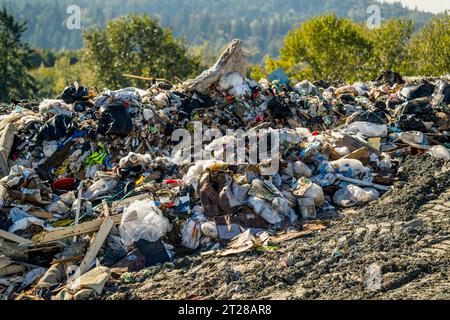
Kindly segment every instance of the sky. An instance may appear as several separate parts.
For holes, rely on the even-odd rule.
[[[400,1],[401,2],[405,5],[409,7],[414,9],[417,5],[417,9],[430,12],[437,13],[441,12],[445,10],[450,10],[450,0],[379,0],[382,2],[396,2]]]

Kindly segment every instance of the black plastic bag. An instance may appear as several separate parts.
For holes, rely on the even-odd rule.
[[[420,98],[427,97],[431,96],[434,92],[436,87],[432,84],[428,82],[424,82],[414,85],[409,85],[405,87],[401,90],[401,94],[408,100],[412,100]]]
[[[384,113],[380,111],[379,112],[369,111],[362,111],[350,116],[350,120],[349,123],[360,122],[367,122],[379,124],[386,124],[388,123],[388,119]]]
[[[377,82],[390,85],[391,86],[395,85],[396,84],[404,84],[405,82],[400,74],[397,73],[389,70],[384,70],[386,71],[382,71],[381,75],[376,79]]]
[[[79,101],[82,101],[89,93],[87,88],[82,86],[78,86],[78,87],[72,84],[64,89],[61,96],[65,103],[70,104],[72,104]]]
[[[66,115],[56,115],[45,123],[40,130],[37,136],[37,141],[44,141],[42,140],[49,141],[60,140],[70,136],[76,128],[76,126],[70,117]]]
[[[431,106],[431,100],[428,98],[418,98],[420,99],[415,99],[407,102],[402,108],[401,110],[401,114],[408,115],[429,115],[433,114],[433,110]]]
[[[437,104],[445,103],[446,105],[450,104],[450,84],[445,82],[442,82],[439,87],[437,91],[437,93],[435,99],[434,99]]]
[[[97,132],[103,135],[115,135],[125,137],[132,131],[132,122],[130,114],[127,111],[122,105],[109,105],[104,107],[99,120]]]
[[[270,109],[271,115],[274,119],[284,119],[292,117],[293,115],[290,109],[290,108],[283,104],[280,98],[276,97],[275,97],[270,100],[268,107],[269,111]]]
[[[214,102],[209,96],[205,95],[195,92],[191,98],[185,96],[185,95],[178,93],[174,93],[182,98],[182,105],[178,108],[179,114],[179,119],[181,120],[186,119],[190,119],[193,111],[197,109],[207,108],[213,106]]]
[[[426,132],[428,131],[426,127],[422,121],[413,115],[402,115],[397,123],[397,127],[402,130],[405,131],[417,131]]]

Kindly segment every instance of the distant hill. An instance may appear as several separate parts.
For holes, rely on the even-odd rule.
[[[392,17],[408,17],[414,19],[419,28],[431,18],[432,14],[408,9],[399,4],[378,3],[372,0],[163,0],[13,0],[0,0],[0,6],[4,6],[19,20],[28,22],[28,29],[24,38],[34,47],[59,50],[65,48],[71,50],[83,47],[82,31],[94,27],[104,27],[108,20],[131,13],[147,13],[159,19],[163,27],[171,27],[176,36],[185,38],[190,47],[201,46],[217,51],[229,40],[235,38],[244,39],[251,51],[253,61],[259,61],[267,54],[276,56],[286,33],[306,19],[318,15],[333,12],[340,16],[347,17],[357,21],[366,21],[370,14],[366,12],[368,7],[373,4],[379,5],[383,22]],[[66,27],[67,7],[76,3],[82,10],[82,30],[70,30]]]

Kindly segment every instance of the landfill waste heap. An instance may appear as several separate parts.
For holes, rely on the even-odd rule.
[[[345,208],[365,206],[392,192],[392,186],[398,179],[398,169],[406,156],[427,154],[435,158],[449,160],[450,98],[450,82],[448,78],[403,78],[394,72],[384,71],[377,80],[366,83],[342,84],[303,81],[294,85],[281,68],[257,82],[246,78],[247,67],[240,40],[234,40],[228,47],[215,65],[195,79],[181,83],[157,82],[149,89],[127,88],[99,93],[76,83],[66,88],[59,98],[33,102],[21,102],[2,106],[0,120],[0,297],[4,300],[34,299],[75,300],[100,298],[106,285],[119,281],[128,274],[199,252],[203,257],[225,257],[250,252],[272,252],[282,243],[305,237],[313,237],[329,227]],[[228,129],[251,131],[266,129],[279,135],[278,172],[264,176],[261,171],[263,164],[227,163],[217,159],[186,161],[191,159],[173,157],[174,143],[170,137],[178,128],[193,132],[195,123],[200,123],[204,131],[213,128],[223,133],[223,137],[202,144],[202,152],[219,156],[223,146],[235,141],[235,137],[225,135]],[[244,146],[248,152],[253,146],[247,142]]]

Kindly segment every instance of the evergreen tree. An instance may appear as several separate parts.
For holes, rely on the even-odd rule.
[[[30,63],[32,51],[27,44],[21,42],[21,38],[26,29],[26,23],[17,23],[12,16],[8,14],[5,8],[0,12],[0,102],[9,102],[11,98],[21,99],[28,98],[36,90],[34,79],[28,74],[28,70]]]

